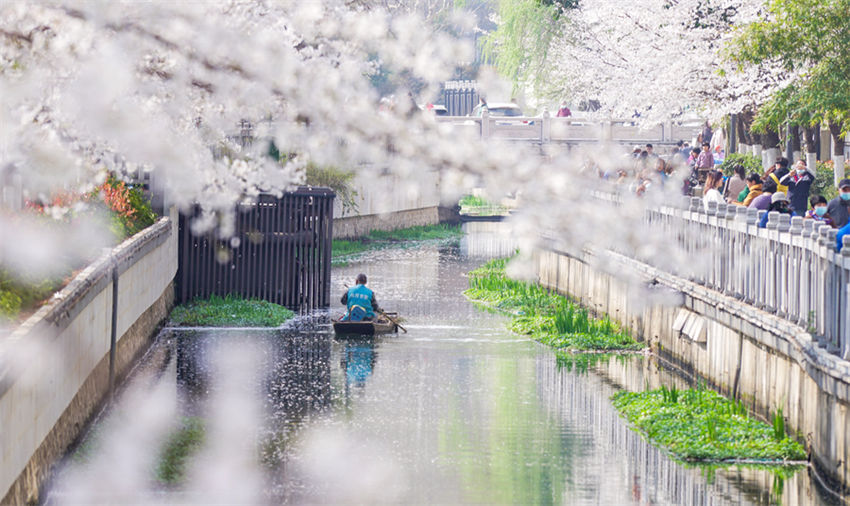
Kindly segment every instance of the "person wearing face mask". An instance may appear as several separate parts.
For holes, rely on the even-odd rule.
[[[815,179],[815,175],[808,171],[804,160],[799,160],[794,166],[794,170],[782,177],[778,186],[784,186],[788,188],[788,195],[791,207],[798,215],[802,215],[806,212],[808,199],[811,186]]]
[[[782,192],[776,192],[771,195],[771,203],[767,211],[762,217],[759,224],[759,228],[766,228],[766,225],[769,219],[769,213],[775,211],[784,214],[788,214],[793,217],[798,215],[791,209],[789,201],[786,195]]]
[[[827,211],[832,218],[834,226],[838,228],[844,227],[850,220],[850,179],[842,179],[839,183],[839,192],[838,196],[831,200],[828,204]]]
[[[807,212],[804,219],[812,219],[816,221],[818,225],[822,224],[834,226],[831,216],[827,213],[827,207],[828,201],[821,195],[816,195],[811,198],[812,209]]]

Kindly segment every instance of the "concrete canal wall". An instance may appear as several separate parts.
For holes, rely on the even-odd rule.
[[[722,392],[742,398],[754,412],[767,420],[780,407],[790,428],[803,436],[819,475],[830,480],[832,487],[850,485],[850,473],[847,468],[850,437],[850,363],[827,351],[803,328],[769,312],[758,309],[737,299],[626,257],[611,253],[602,258],[586,252],[577,257],[556,249],[535,251],[537,274],[542,285],[578,299],[585,306],[609,315],[647,341],[654,352],[696,378],[702,378]]]
[[[591,452],[589,456],[579,451],[572,454],[573,466],[591,469],[604,469],[605,483],[618,486],[599,487],[593,498],[597,504],[621,504],[625,503],[695,505],[785,504],[813,504],[816,493],[805,473],[798,473],[782,481],[782,486],[776,487],[776,477],[766,470],[741,467],[720,468],[715,470],[682,465],[674,460],[666,450],[645,442],[643,436],[622,422],[620,414],[607,399],[620,389],[634,391],[674,384],[684,388],[684,380],[665,369],[657,367],[657,362],[643,357],[628,358],[619,356],[584,355],[593,362],[593,374],[564,373],[569,366],[546,357],[537,360],[538,396],[548,410],[558,417],[566,417],[569,422],[593,435],[595,445],[604,449],[610,458],[599,461],[600,452]],[[629,490],[630,496],[623,497],[623,490]],[[713,474],[711,479],[706,479],[707,471]]]
[[[395,175],[391,175],[375,178],[358,173],[353,185],[357,193],[355,200],[357,206],[353,209],[343,209],[342,200],[338,195],[334,204],[334,226],[333,235],[335,239],[362,237],[373,230],[386,231],[425,225],[431,225],[456,219],[456,213],[451,209],[454,203],[445,207],[441,204],[439,188],[439,174],[435,172],[424,172],[413,177],[405,178]]]
[[[173,211],[171,216],[162,218],[151,227],[130,238],[95,261],[0,345],[0,504],[34,503],[38,501],[40,489],[54,462],[60,458],[104,400],[109,393],[111,370],[116,381],[126,374],[139,354],[145,350],[157,327],[167,316],[174,299],[173,281],[177,268],[177,250],[176,215]]]

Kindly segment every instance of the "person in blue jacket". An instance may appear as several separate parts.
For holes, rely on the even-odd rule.
[[[776,211],[782,214],[788,214],[792,216],[798,216],[790,207],[788,197],[782,192],[777,192],[772,194],[771,199],[771,203],[767,211],[762,217],[758,226],[761,228],[765,228],[768,221],[768,214],[772,211]]]
[[[380,311],[374,292],[365,286],[367,282],[367,276],[361,272],[357,277],[355,286],[348,289],[343,295],[341,299],[341,303],[347,306],[347,312],[343,319],[354,321],[368,321],[374,319],[375,315],[375,311]]]
[[[836,238],[837,240],[836,249],[837,253],[841,251],[843,244],[843,237],[849,233],[850,233],[850,221],[845,225],[838,230]]]

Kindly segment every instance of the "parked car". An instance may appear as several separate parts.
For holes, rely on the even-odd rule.
[[[487,109],[490,115],[494,117],[519,117],[523,116],[523,112],[517,104],[513,103],[498,103],[494,102],[494,103],[487,104]],[[469,115],[477,117],[481,115],[482,104],[477,104]]]
[[[448,116],[449,114],[447,108],[443,105],[433,105],[430,110],[436,115],[434,116]]]

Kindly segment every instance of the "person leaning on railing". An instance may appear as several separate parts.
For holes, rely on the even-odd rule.
[[[767,210],[768,212],[763,215],[758,226],[761,228],[766,228],[767,223],[769,220],[769,212],[778,212],[781,214],[788,214],[793,217],[798,215],[791,209],[788,197],[782,192],[776,192],[771,195],[771,204]]]
[[[835,226],[840,228],[847,224],[850,219],[850,179],[842,179],[839,183],[839,195],[830,201],[827,206],[828,212],[833,219]]]
[[[812,209],[807,212],[804,219],[811,219],[815,221],[818,226],[822,224],[829,225],[834,227],[834,223],[832,217],[829,215],[827,207],[827,199],[821,195],[816,195],[811,198],[811,203]]]

